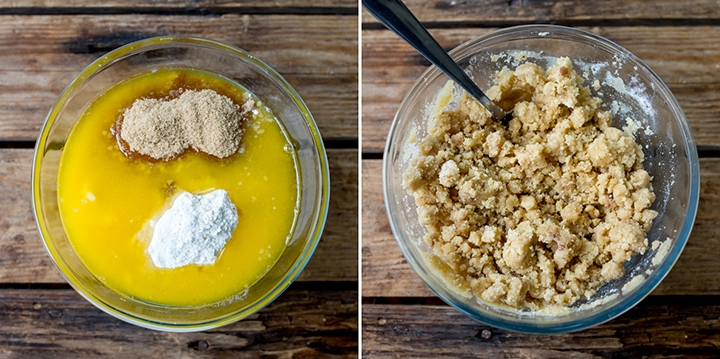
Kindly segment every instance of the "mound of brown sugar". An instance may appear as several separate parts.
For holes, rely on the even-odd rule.
[[[124,111],[119,131],[120,138],[126,143],[128,150],[160,160],[166,160],[176,157],[188,149],[206,153],[219,158],[226,158],[239,150],[242,133],[241,123],[244,115],[253,109],[255,103],[251,98],[241,107],[235,104],[231,99],[212,90],[205,89],[200,91],[186,90],[179,96],[171,100],[147,98],[138,99]]]

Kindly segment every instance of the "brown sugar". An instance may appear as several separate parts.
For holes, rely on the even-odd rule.
[[[135,101],[123,114],[119,134],[121,139],[126,143],[129,150],[159,160],[169,160],[189,149],[205,153],[222,159],[239,151],[242,134],[242,117],[253,109],[255,103],[251,98],[241,107],[228,98],[212,90],[205,89],[200,91],[184,90],[178,97],[168,100],[164,99],[142,98]]]
[[[562,58],[546,72],[532,62],[498,73],[498,84],[487,93],[495,102],[512,105],[514,118],[506,125],[493,120],[489,114],[477,101],[463,93],[456,105],[442,109],[427,134],[418,144],[418,152],[404,175],[404,187],[414,196],[420,221],[427,231],[424,239],[444,266],[447,283],[487,302],[531,310],[568,306],[583,298],[589,298],[604,284],[625,274],[623,264],[636,254],[645,252],[648,245],[646,235],[658,213],[650,208],[655,198],[649,173],[643,168],[643,152],[630,133],[611,126],[611,113],[600,110],[601,99],[591,96],[569,59]]]

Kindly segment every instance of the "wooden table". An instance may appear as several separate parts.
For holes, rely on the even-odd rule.
[[[669,0],[647,1],[608,0],[602,1],[442,1],[406,0],[408,6],[447,50],[471,38],[486,34],[501,27],[530,23],[554,23],[576,27],[593,32],[618,43],[642,59],[667,83],[678,99],[691,124],[701,157],[701,194],[698,214],[691,237],[678,263],[659,287],[636,307],[620,317],[600,326],[575,333],[550,336],[526,335],[493,328],[464,316],[435,297],[406,263],[392,236],[383,204],[381,174],[382,152],[391,121],[404,95],[416,79],[430,64],[363,10],[362,19],[362,351],[364,357],[526,357],[657,357],[682,356],[720,358],[720,217],[720,118],[720,8],[715,1],[704,0],[689,2]]]
[[[358,357],[358,137],[358,5],[355,0],[221,1],[173,1],[169,0],[125,1],[55,0],[13,0],[0,3],[0,357],[65,357],[92,356],[173,358],[202,356],[287,358],[294,357]],[[121,322],[93,307],[70,288],[53,265],[40,240],[31,211],[30,178],[33,147],[41,125],[55,98],[76,74],[101,55],[127,43],[149,37],[170,34],[200,36],[224,41],[253,53],[281,73],[302,96],[316,119],[326,144],[332,180],[331,205],[327,226],[314,256],[298,280],[270,306],[241,322],[205,332],[181,334],[151,331]]]

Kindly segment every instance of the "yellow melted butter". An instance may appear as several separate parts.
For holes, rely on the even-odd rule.
[[[65,231],[77,254],[90,271],[110,288],[141,300],[173,306],[198,306],[224,300],[249,288],[273,266],[283,251],[297,216],[298,184],[295,156],[290,143],[276,119],[262,106],[257,106],[258,112],[245,126],[242,152],[221,160],[192,151],[170,161],[153,163],[141,158],[127,158],[120,150],[110,129],[125,108],[140,97],[162,97],[178,87],[198,89],[211,88],[241,104],[244,91],[236,85],[211,74],[193,70],[165,69],[133,77],[113,87],[94,101],[76,124],[66,142],[60,163],[58,183],[59,208]],[[239,220],[233,235],[213,265],[190,265],[173,269],[161,269],[154,266],[147,251],[150,241],[149,221],[157,219],[177,191],[186,191],[196,194],[206,192],[213,189],[225,189],[238,210]]]

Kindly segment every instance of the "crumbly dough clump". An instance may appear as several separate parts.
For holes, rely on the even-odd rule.
[[[524,63],[513,71],[505,69],[498,74],[498,83],[487,94],[505,109],[513,108],[513,119],[507,124],[499,123],[476,101],[463,93],[455,109],[440,112],[428,135],[418,142],[419,152],[404,175],[403,186],[415,197],[420,221],[428,229],[424,240],[447,266],[447,280],[456,287],[465,289],[484,301],[524,309],[537,310],[570,305],[582,297],[590,298],[601,285],[624,274],[623,263],[647,248],[646,234],[658,212],[650,209],[655,198],[649,174],[642,168],[643,153],[631,134],[610,126],[611,114],[598,109],[601,99],[592,96],[568,58],[561,58],[546,72],[533,63]]]

